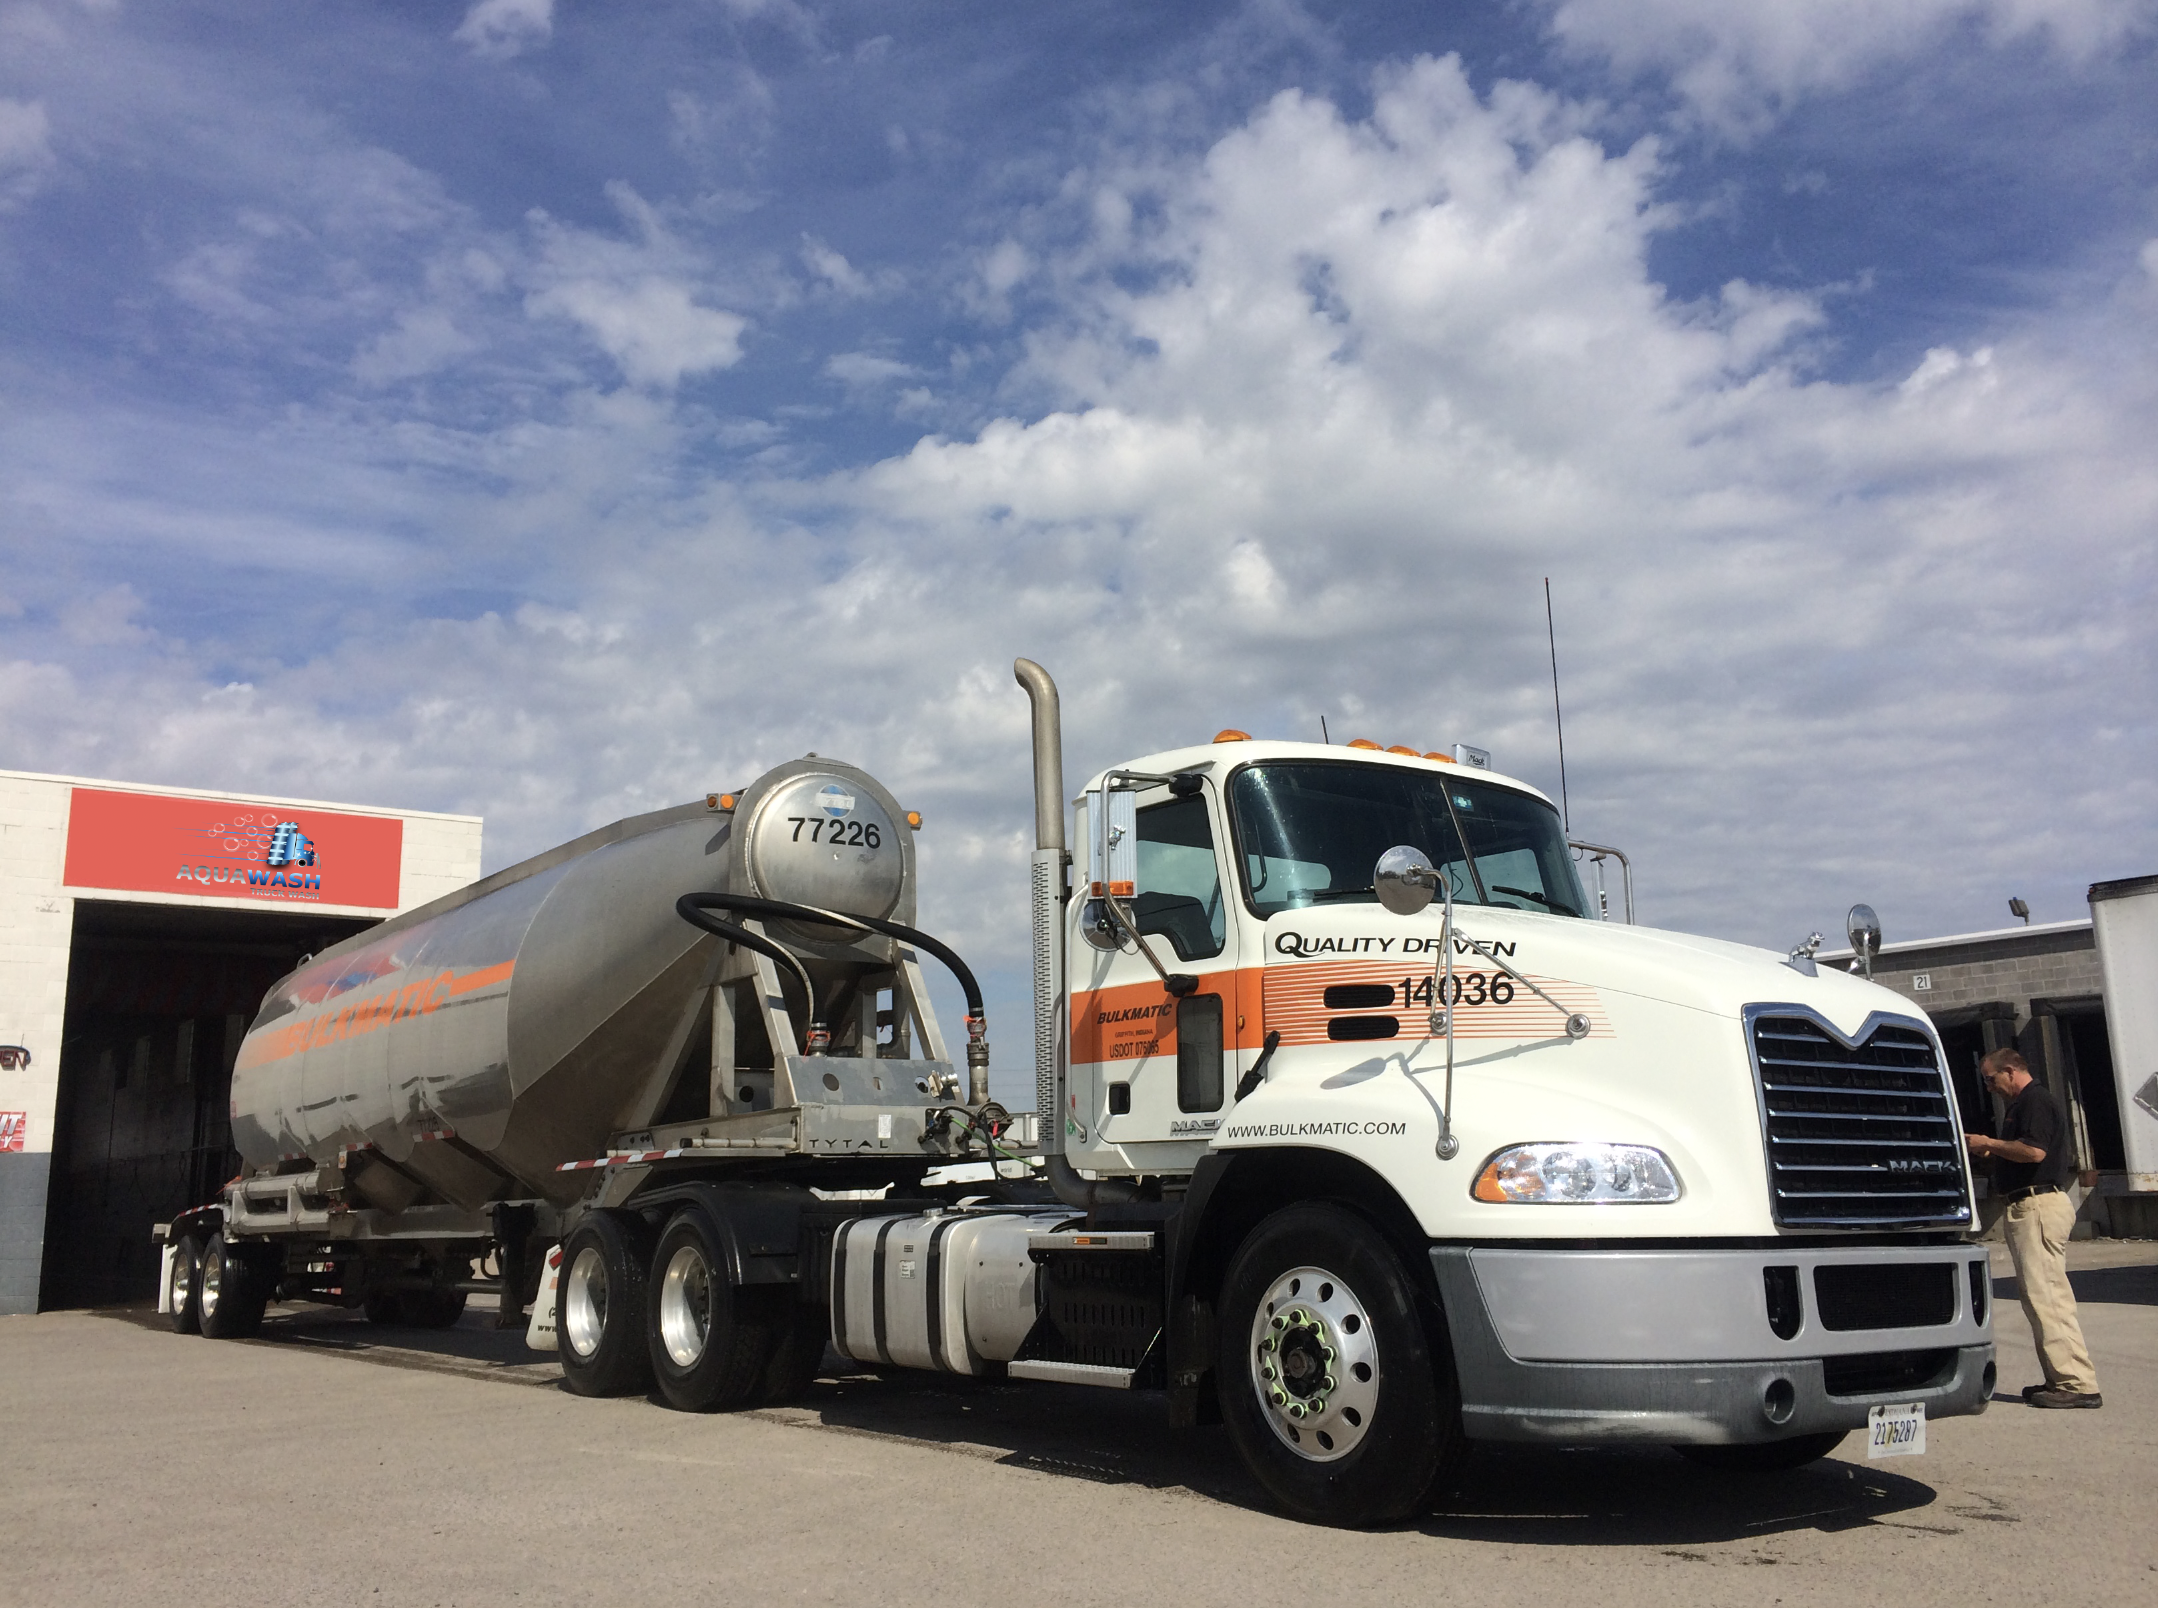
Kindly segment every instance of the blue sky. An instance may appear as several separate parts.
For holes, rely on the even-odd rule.
[[[1504,768],[1556,789],[1541,581],[1554,584],[1575,830],[1636,855],[1644,920],[1784,946],[1865,898],[1897,937],[2002,925],[2011,893],[2049,920],[2081,915],[2084,884],[2158,867],[2152,634],[2158,487],[2158,4],[2150,0],[1520,0],[1514,4],[690,4],[0,4],[0,766],[485,813],[490,867],[814,748],[865,764],[927,812],[925,910],[1016,994],[1029,780],[1013,654],[1042,659],[1065,686],[1073,773],[1217,729],[1488,746]]]

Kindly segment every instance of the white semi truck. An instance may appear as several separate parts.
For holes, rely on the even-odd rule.
[[[1724,1468],[1796,1468],[1893,1405],[1898,1423],[1983,1411],[1994,1383],[1987,1276],[1958,1119],[1935,1032],[1896,995],[1809,959],[1594,919],[1551,802],[1523,783],[1407,751],[1220,738],[1095,773],[1067,817],[1055,686],[1025,659],[1015,669],[1033,702],[1037,850],[1032,865],[1038,1119],[991,1102],[982,996],[960,958],[915,927],[914,818],[866,773],[811,755],[744,790],[610,826],[322,953],[271,989],[234,1073],[234,1134],[248,1166],[219,1199],[167,1226],[166,1306],[182,1331],[248,1333],[271,1298],[341,1301],[384,1321],[449,1323],[476,1286],[558,1351],[570,1389],[592,1395],[645,1389],[692,1412],[786,1399],[808,1388],[829,1345],[854,1363],[1158,1392],[1175,1424],[1222,1420],[1256,1479],[1292,1515],[1352,1526],[1408,1515],[1475,1440],[1666,1443]],[[922,956],[951,965],[969,998],[964,1078],[926,1001]]]

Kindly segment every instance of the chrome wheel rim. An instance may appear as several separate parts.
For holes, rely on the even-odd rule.
[[[1291,1269],[1277,1277],[1256,1309],[1249,1338],[1250,1377],[1262,1414],[1275,1434],[1297,1456],[1315,1462],[1330,1462],[1353,1452],[1371,1428],[1380,1384],[1379,1356],[1367,1308],[1345,1282],[1327,1270],[1306,1266]]]
[[[169,1309],[174,1313],[185,1313],[194,1283],[193,1256],[190,1248],[183,1242],[174,1252],[169,1283]]]
[[[663,1275],[660,1297],[660,1323],[662,1342],[674,1365],[686,1369],[695,1365],[704,1353],[710,1333],[712,1297],[711,1268],[699,1247],[685,1243],[672,1254]]]
[[[208,1317],[213,1316],[217,1307],[221,1290],[222,1255],[206,1253],[203,1257],[199,1277],[198,1310],[201,1316]]]
[[[604,1337],[608,1306],[608,1291],[604,1258],[599,1248],[589,1245],[578,1251],[563,1281],[562,1331],[575,1355],[584,1360],[595,1355]]]

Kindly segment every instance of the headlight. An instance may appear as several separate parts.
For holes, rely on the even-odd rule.
[[[1476,1200],[1493,1203],[1579,1204],[1669,1203],[1678,1199],[1682,1190],[1674,1168],[1660,1150],[1644,1146],[1590,1142],[1566,1143],[1523,1144],[1500,1151],[1485,1163],[1471,1190]]]

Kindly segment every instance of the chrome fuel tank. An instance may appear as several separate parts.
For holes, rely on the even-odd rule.
[[[813,757],[777,767],[740,795],[731,812],[700,802],[618,822],[375,927],[317,956],[272,987],[239,1052],[232,1083],[233,1142],[252,1169],[303,1158],[334,1167],[345,1151],[371,1147],[395,1172],[469,1207],[510,1194],[573,1198],[584,1181],[557,1173],[561,1163],[596,1156],[623,1125],[709,978],[717,941],[681,920],[674,901],[688,892],[741,892],[911,923],[915,912],[913,837],[895,800],[864,771]],[[814,966],[819,955],[844,964],[854,951],[832,928],[784,929],[784,939]]]

